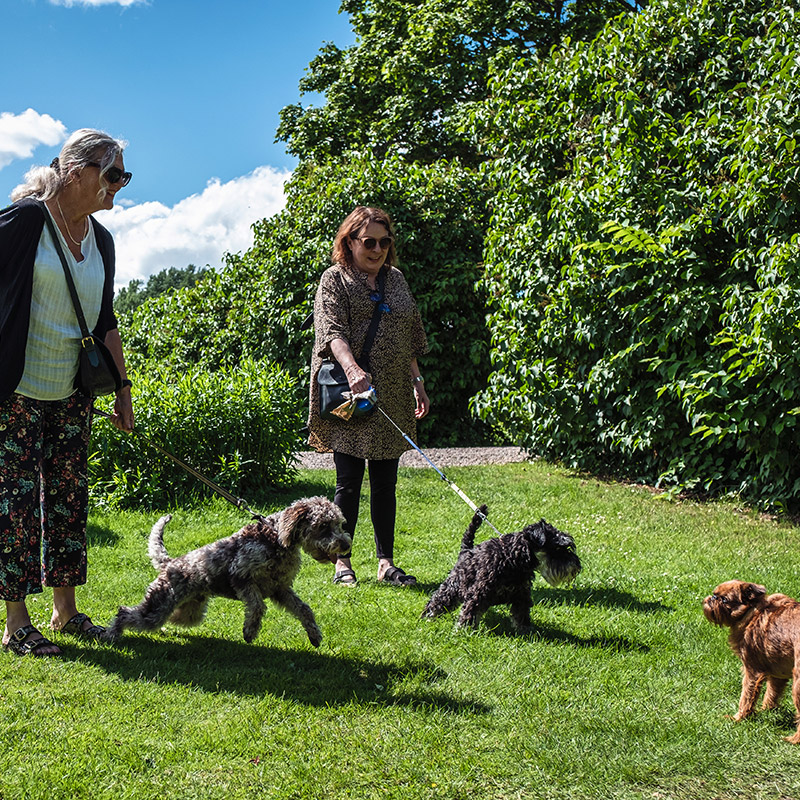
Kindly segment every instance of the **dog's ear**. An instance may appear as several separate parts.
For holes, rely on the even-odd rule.
[[[766,596],[766,587],[752,583],[747,583],[742,586],[742,601],[752,605],[758,605],[761,600]]]
[[[301,526],[307,519],[310,514],[308,504],[297,501],[284,510],[279,517],[277,528],[279,543],[284,547],[289,547],[296,541],[298,532]]]

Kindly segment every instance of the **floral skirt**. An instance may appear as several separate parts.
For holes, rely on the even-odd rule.
[[[43,583],[57,588],[85,584],[87,569],[86,544],[86,525],[88,513],[88,486],[87,461],[91,419],[91,400],[79,392],[58,401],[41,401],[15,394],[0,403],[0,598],[7,601],[20,601],[30,594],[41,592]]]

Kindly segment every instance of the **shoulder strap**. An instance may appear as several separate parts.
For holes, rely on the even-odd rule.
[[[384,300],[384,291],[386,276],[386,269],[382,267],[377,276],[377,290],[380,297],[375,303],[375,307],[370,325],[361,352],[361,357],[369,365],[369,352],[374,342],[380,320],[381,313],[381,307]]]
[[[35,201],[40,205],[47,226],[62,264],[67,284],[76,313],[82,337],[85,338],[90,336],[71,272],[61,245],[60,240],[49,212],[42,201]]]

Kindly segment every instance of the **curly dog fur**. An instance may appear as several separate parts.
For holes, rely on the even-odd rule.
[[[512,620],[517,630],[523,632],[530,629],[531,589],[533,576],[537,571],[552,586],[573,580],[581,570],[581,563],[575,551],[574,538],[542,520],[520,531],[489,539],[475,547],[474,542],[475,534],[487,513],[487,505],[478,510],[462,538],[461,549],[456,563],[447,578],[430,598],[421,616],[435,618],[462,605],[457,625],[475,627],[483,613],[493,605],[510,604]]]
[[[311,608],[294,593],[292,585],[301,565],[301,549],[318,561],[327,562],[351,548],[351,536],[343,529],[344,519],[339,508],[323,496],[299,499],[283,511],[253,521],[231,536],[197,549],[181,557],[171,558],[163,545],[163,530],[172,517],[166,514],[155,523],[150,534],[148,552],[152,564],[159,572],[158,577],[150,584],[141,603],[134,607],[122,606],[107,628],[103,638],[114,641],[125,629],[150,630],[158,628],[168,620],[182,626],[193,626],[202,623],[210,597],[219,596],[241,601],[245,605],[244,640],[251,643],[258,634],[265,609],[264,600],[268,599],[294,616],[301,622],[313,646],[318,647],[323,639]]]

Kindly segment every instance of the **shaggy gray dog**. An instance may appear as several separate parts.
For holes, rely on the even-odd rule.
[[[166,514],[153,526],[149,539],[148,555],[159,575],[149,586],[141,603],[135,607],[122,606],[105,631],[103,639],[116,640],[125,629],[150,630],[158,628],[168,620],[182,626],[198,625],[204,618],[210,597],[218,596],[239,600],[246,606],[243,635],[246,642],[252,642],[259,632],[267,598],[297,618],[304,627],[313,646],[318,647],[323,639],[311,608],[294,593],[292,585],[300,567],[300,548],[319,562],[329,562],[340,553],[348,552],[352,544],[350,535],[343,529],[344,518],[339,508],[323,496],[299,499],[284,510],[249,523],[235,534],[176,558],[170,558],[163,544],[163,529],[172,517]]]
[[[478,511],[464,534],[458,559],[450,574],[428,601],[422,616],[432,618],[463,605],[458,621],[459,626],[477,626],[480,616],[492,605],[510,604],[512,620],[517,630],[524,632],[530,630],[531,588],[533,576],[537,572],[551,585],[556,586],[573,580],[582,569],[573,538],[543,520],[527,527],[522,532],[506,534],[474,545],[475,534],[487,512],[485,504]]]

